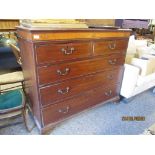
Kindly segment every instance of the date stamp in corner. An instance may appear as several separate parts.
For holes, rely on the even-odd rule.
[[[145,121],[145,116],[122,116],[122,121]]]

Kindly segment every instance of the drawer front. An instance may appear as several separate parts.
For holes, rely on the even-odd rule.
[[[112,53],[125,53],[128,45],[128,40],[126,39],[124,40],[112,40],[98,41],[94,43],[94,55],[104,55]]]
[[[77,43],[59,44],[53,44],[37,45],[36,48],[37,63],[39,64],[50,63],[60,61],[71,60],[81,58],[87,57],[91,55],[91,50],[90,52],[91,47],[89,42],[86,42],[82,43]]]
[[[85,91],[87,91],[96,87],[98,87],[101,85],[105,85],[105,87],[108,83],[115,84],[119,83],[121,82],[122,74],[122,68],[118,68],[118,69],[111,71],[102,72],[79,78],[70,80],[68,80],[64,82],[43,88],[40,89],[40,94],[41,102],[43,106],[49,104],[53,104],[57,101],[67,98],[71,97],[80,93],[82,93]]]
[[[41,67],[38,68],[39,80],[39,84],[42,85],[48,84],[51,83],[58,82],[72,78],[81,76],[82,75],[86,75],[107,69],[111,69],[114,67],[118,67],[124,64],[124,55],[114,55],[107,57],[103,57],[81,61],[74,62],[70,63],[66,63],[58,65],[54,65]]]
[[[57,104],[51,105],[43,109],[42,108],[43,119],[44,125],[49,125],[47,124],[52,123],[58,121],[71,115],[81,111],[87,108],[100,103],[100,102],[105,101],[112,98],[117,96],[119,94],[120,86],[118,85],[112,85],[108,88],[104,88],[106,87],[103,85],[101,86],[96,88],[81,94],[81,95],[75,97],[71,99],[61,102],[60,102]]]

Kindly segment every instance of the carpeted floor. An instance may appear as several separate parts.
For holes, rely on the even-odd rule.
[[[131,102],[127,104],[121,103],[117,104],[109,103],[99,107],[84,112],[62,123],[53,130],[50,134],[53,135],[80,135],[78,134],[87,135],[121,135],[134,135],[141,134],[148,128],[153,124],[155,123],[155,94],[152,93],[152,89],[149,90],[135,97]],[[0,130],[0,135],[30,135],[39,134],[39,130],[35,127],[32,131],[31,133],[28,133],[25,128],[23,124],[19,124],[19,125],[9,127],[1,129]],[[122,116],[143,116],[145,117],[145,121],[122,121]],[[17,118],[20,119],[22,118]]]

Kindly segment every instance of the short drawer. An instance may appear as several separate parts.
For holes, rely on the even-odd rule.
[[[107,57],[103,57],[92,59],[82,61],[78,61],[70,63],[65,63],[57,65],[46,66],[42,67],[38,67],[38,71],[39,77],[38,75],[39,80],[39,84],[42,85],[58,82],[69,79],[81,76],[86,75],[97,72],[107,70],[105,69],[111,70],[109,69],[113,69],[113,67],[119,67],[124,64],[124,55],[115,55],[114,53],[114,55]]]
[[[112,40],[96,41],[94,44],[94,55],[104,55],[112,53],[120,53],[118,54],[122,53],[125,53],[128,45],[128,41],[127,39],[121,40],[117,39],[119,40]]]
[[[85,109],[93,106],[102,102],[113,98],[114,97],[118,96],[120,88],[120,86],[118,85],[111,85],[111,86],[107,88],[103,85],[101,86],[96,88],[88,91],[80,95],[68,100],[61,102],[60,102],[57,104],[51,105],[47,107],[42,109],[43,121],[44,125],[49,125],[47,124],[53,123],[60,120],[72,115]]]
[[[90,43],[88,42],[84,42],[80,43],[76,43],[60,44],[46,44],[36,45],[36,49],[37,63],[39,64],[50,63],[60,61],[72,60],[76,59],[83,58],[87,57],[91,55],[91,53],[90,48],[91,50]]]
[[[112,71],[107,71],[94,74],[79,78],[70,80],[68,80],[64,82],[50,86],[44,87],[45,88],[40,88],[40,93],[41,103],[43,106],[49,104],[53,104],[57,101],[64,99],[69,98],[80,93],[82,93],[85,91],[87,91],[96,87],[98,87],[101,85],[105,85],[105,86],[110,83],[111,84],[117,84],[121,82],[122,77],[122,73],[123,71],[121,67]]]

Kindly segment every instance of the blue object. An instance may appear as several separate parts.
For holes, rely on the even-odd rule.
[[[20,89],[16,90],[13,90],[0,95],[0,110],[5,110],[17,107],[22,105],[22,99],[23,101],[22,97],[22,93]]]
[[[12,49],[8,46],[3,46],[5,45],[0,44],[0,70],[9,69],[15,69],[20,67],[20,66],[17,62],[16,58],[13,53]]]

